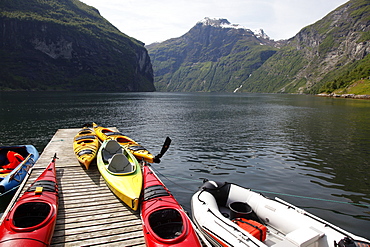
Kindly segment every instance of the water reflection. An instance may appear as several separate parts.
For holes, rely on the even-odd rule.
[[[189,210],[191,196],[201,184],[203,178],[234,182],[255,189],[273,192],[267,196],[277,196],[273,193],[283,193],[280,197],[350,231],[369,238],[369,233],[365,230],[370,228],[369,207],[345,203],[350,202],[370,205],[369,165],[370,141],[370,101],[344,99],[333,99],[294,95],[244,94],[164,93],[95,93],[37,92],[14,92],[8,93],[0,92],[0,142],[7,144],[33,143],[41,152],[58,128],[79,128],[84,123],[94,121],[105,126],[115,126],[122,132],[136,140],[155,154],[159,151],[167,135],[173,140],[170,148],[160,164],[153,166],[163,175],[162,179],[180,202]],[[319,201],[287,196],[287,194],[326,199],[328,201]],[[335,203],[331,201],[340,201],[344,203]]]

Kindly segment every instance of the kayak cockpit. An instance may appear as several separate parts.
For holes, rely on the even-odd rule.
[[[149,217],[149,223],[151,228],[156,235],[161,238],[169,240],[170,239],[175,239],[179,237],[183,232],[183,220],[180,213],[177,210],[169,208],[159,210],[152,213]]]
[[[40,202],[28,202],[23,204],[22,204],[17,207],[14,212],[13,219],[13,224],[15,228],[23,228],[21,229],[29,228],[33,228],[36,226],[40,225],[48,220],[52,214],[52,207],[48,204],[50,203]]]
[[[108,164],[107,169],[110,173],[115,174],[129,174],[135,172],[136,168],[135,164],[129,160],[127,156],[125,155],[128,155],[127,150],[122,147],[116,140],[109,140],[106,144],[102,152],[103,161]]]
[[[104,162],[107,163],[110,161],[115,154],[122,153],[123,148],[122,147],[117,141],[113,140],[110,140],[106,142],[105,146],[102,151],[102,157]]]

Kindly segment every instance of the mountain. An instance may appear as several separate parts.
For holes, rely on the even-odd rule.
[[[157,43],[147,46],[148,51],[151,58],[155,75],[155,85],[157,90],[162,91],[233,91],[239,87],[247,78],[269,58],[278,51],[278,47],[283,44],[270,40],[268,36],[261,30],[255,33],[251,30],[238,25],[232,24],[227,19],[216,19],[206,18],[197,23],[189,32],[178,38],[171,39],[161,43]]]
[[[297,35],[287,41],[286,45],[283,47],[248,78],[243,85],[243,90],[251,92],[277,92],[300,93],[316,93],[325,90],[326,85],[335,82],[339,85],[344,86],[343,80],[356,81],[362,78],[370,76],[369,52],[370,52],[370,0],[352,0],[339,7],[320,20],[313,24],[303,28]],[[350,78],[346,75],[352,75]]]
[[[229,91],[284,93],[317,93],[323,91],[329,92],[338,87],[342,87],[362,78],[369,78],[370,74],[369,68],[370,34],[369,26],[370,18],[370,0],[351,0],[312,25],[305,27],[296,35],[289,40],[277,41],[272,40],[262,31],[258,33],[246,28],[230,23],[225,19],[214,19],[206,18],[198,23],[183,36],[147,46],[153,65],[156,88],[160,91]]]
[[[144,44],[122,33],[101,16],[97,9],[84,4],[77,0],[0,0],[0,23],[1,27],[0,44],[0,90],[78,90],[91,91],[95,90],[104,91],[154,91],[153,72],[149,56]]]

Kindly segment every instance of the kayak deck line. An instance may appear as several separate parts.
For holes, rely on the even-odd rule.
[[[76,129],[59,129],[54,135],[45,148],[37,161],[31,170],[29,176],[19,188],[18,197],[13,199],[6,210],[8,210],[31,184],[41,173],[48,164],[56,152],[58,158],[56,164],[57,182],[59,186],[59,206],[56,225],[51,244],[51,246],[83,246],[96,245],[145,246],[145,242],[139,212],[134,212],[114,195],[107,186],[99,172],[95,160],[91,165],[89,170],[84,169],[75,156],[73,149],[73,139],[81,128]]]

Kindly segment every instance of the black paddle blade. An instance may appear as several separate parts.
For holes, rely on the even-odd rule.
[[[165,141],[161,150],[160,155],[163,156],[169,148],[170,145],[172,140],[168,137],[167,137]]]
[[[160,163],[160,158],[165,154],[168,149],[170,145],[172,140],[168,137],[167,137],[165,141],[159,154],[155,156],[154,161],[156,163]]]

